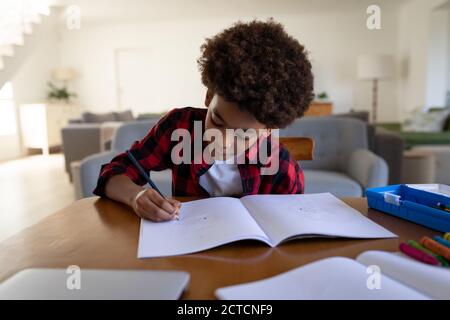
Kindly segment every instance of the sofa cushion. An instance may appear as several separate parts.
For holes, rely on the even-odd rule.
[[[409,117],[402,125],[402,130],[406,132],[442,132],[446,124],[447,119],[450,114],[450,108],[434,108],[427,112],[423,112],[419,109],[413,111]]]
[[[136,120],[144,120],[155,119],[159,119],[165,115],[167,113],[163,112],[161,113],[142,113],[137,116]]]
[[[85,112],[82,114],[82,118],[83,122],[88,123],[100,123],[105,122],[116,121],[116,118],[114,113],[113,112],[105,113],[99,113]]]
[[[370,115],[368,111],[349,111],[351,112],[333,115],[334,117],[347,118],[351,118],[360,120],[366,123],[367,123],[367,130],[368,146],[369,150],[374,150],[375,136],[375,127],[371,124],[369,124],[369,117]]]
[[[329,192],[333,194],[338,197],[362,197],[362,189],[360,185],[355,181],[345,174],[333,171],[321,170],[304,170],[305,182],[305,193],[314,193]]]
[[[133,115],[130,109],[125,111],[121,112],[114,112],[115,120],[115,121],[119,121],[123,122],[128,121],[133,121],[134,119]]]
[[[350,118],[358,119],[367,123],[369,122],[369,112],[367,111],[351,111],[347,113],[343,113],[334,115],[335,117],[339,117]]]

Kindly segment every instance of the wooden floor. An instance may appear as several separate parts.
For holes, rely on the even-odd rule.
[[[72,185],[64,169],[64,159],[62,154],[53,154],[48,156],[38,155],[28,157],[21,159],[4,162],[0,162],[0,241],[37,222],[52,213],[68,205],[74,201],[74,193]]]

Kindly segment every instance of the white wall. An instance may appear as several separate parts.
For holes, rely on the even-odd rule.
[[[447,0],[411,0],[400,8],[399,16],[398,43],[397,59],[400,65],[400,69],[398,87],[398,107],[401,119],[404,119],[412,110],[426,106],[427,90],[427,80],[428,50],[431,26],[432,11],[436,8],[447,2]]]
[[[51,73],[53,69],[59,65],[59,60],[60,54],[59,49],[59,41],[57,33],[55,29],[49,29],[37,46],[33,49],[30,55],[12,79],[12,83],[14,90],[15,100],[17,105],[28,103],[42,102],[46,100],[47,93],[48,89],[47,82],[51,80]]]
[[[447,64],[447,87],[446,106],[450,108],[450,0],[447,9],[447,14],[448,12],[447,21],[448,21],[447,26],[447,58],[446,56]]]
[[[80,30],[61,30],[61,63],[76,68],[81,76],[74,84],[79,97],[80,104],[91,110],[101,112],[118,108],[114,59],[115,49],[132,48],[151,48],[154,53],[155,69],[158,70],[149,82],[149,90],[154,90],[157,97],[147,110],[134,110],[138,112],[150,112],[184,105],[203,106],[204,89],[201,83],[196,61],[200,54],[199,48],[205,37],[211,36],[235,22],[239,17],[214,17],[215,13],[206,11],[203,18],[191,19],[185,18],[151,22],[84,23]],[[257,15],[261,20],[271,15],[286,26],[287,31],[305,45],[310,52],[316,81],[316,92],[327,91],[335,106],[335,113],[346,112],[352,108],[369,110],[371,103],[371,87],[369,82],[361,82],[356,79],[356,60],[358,55],[373,52],[388,54],[396,54],[397,27],[396,11],[384,10],[382,17],[382,30],[367,31],[365,6],[357,5],[351,9],[293,14],[272,15],[270,10],[265,14]],[[396,80],[380,83],[379,102],[380,106],[379,121],[394,120],[398,118]]]
[[[47,83],[50,79],[50,74],[52,69],[59,65],[59,54],[56,21],[50,17],[46,17],[45,23],[41,25],[38,32],[36,28],[34,36],[37,37],[37,44],[30,48],[28,55],[23,63],[17,71],[11,81],[14,93],[14,100],[16,107],[17,130],[16,134],[5,136],[0,136],[0,143],[1,149],[0,156],[0,160],[5,160],[19,157],[24,154],[24,150],[22,150],[20,141],[20,125],[18,119],[18,108],[21,104],[45,101],[47,90]]]
[[[16,158],[21,155],[20,144],[19,136],[16,132],[15,134],[5,135],[0,135],[0,161],[5,160]]]
[[[449,85],[448,82],[448,73],[450,62],[449,60],[450,54],[449,50],[450,46],[449,39],[450,41],[449,33],[450,27],[449,14],[450,10],[447,8],[441,8],[431,12],[430,30],[427,63],[427,82],[426,103],[426,107],[440,107],[445,106],[447,89]]]

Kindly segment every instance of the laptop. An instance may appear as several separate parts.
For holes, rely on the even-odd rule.
[[[130,270],[113,270],[81,269],[69,271],[65,269],[40,269],[35,268],[22,270],[0,284],[0,299],[9,300],[124,300],[173,300],[179,298],[188,284],[189,280],[189,274],[185,272],[175,271]]]

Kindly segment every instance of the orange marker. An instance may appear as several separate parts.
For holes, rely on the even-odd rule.
[[[450,261],[450,249],[443,245],[426,236],[425,236],[421,238],[420,242],[422,245],[436,254],[441,256]]]

